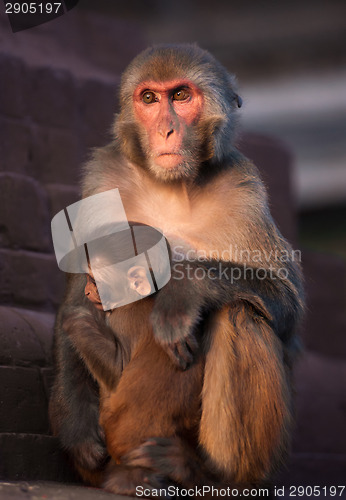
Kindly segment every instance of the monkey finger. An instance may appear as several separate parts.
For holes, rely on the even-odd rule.
[[[167,456],[173,448],[167,448],[172,445],[172,441],[168,439],[160,442],[160,438],[152,438],[133,450],[129,452],[121,457],[121,463],[133,467],[142,467],[156,470],[160,470],[160,465],[162,461],[166,459]]]
[[[180,439],[176,437],[172,438],[158,437],[150,437],[140,446],[146,449],[146,453],[151,454],[152,457],[156,456],[160,456],[161,458],[165,456],[172,456],[181,454],[181,443]]]
[[[121,463],[135,467],[134,466],[151,468],[152,464],[151,458],[149,452],[148,454],[148,449],[146,445],[142,445],[137,448],[129,452],[121,457]]]
[[[143,442],[141,446],[167,446],[172,444],[172,440],[171,438],[157,437],[149,437]]]
[[[174,343],[170,343],[162,344],[162,347],[166,353],[168,355],[174,366],[183,371],[187,368],[187,362],[183,355],[179,352],[178,345],[177,341]]]
[[[176,343],[177,351],[179,358],[181,358],[185,364],[185,369],[187,369],[192,363],[194,358],[192,353],[186,340],[182,340]]]
[[[199,344],[195,335],[196,334],[190,333],[186,339],[187,346],[191,352],[193,354],[197,352],[199,347]]]

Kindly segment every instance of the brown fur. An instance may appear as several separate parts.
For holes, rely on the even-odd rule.
[[[154,300],[148,297],[135,306],[131,304],[115,310],[110,313],[96,312],[97,328],[92,328],[92,319],[88,315],[84,317],[68,314],[64,322],[64,329],[68,334],[76,350],[80,353],[90,372],[99,385],[100,395],[100,424],[104,434],[108,452],[113,461],[100,471],[91,471],[77,463],[77,469],[85,481],[95,486],[103,486],[116,493],[127,491],[134,494],[131,487],[136,477],[144,479],[149,473],[144,467],[143,478],[136,468],[123,465],[117,469],[114,464],[122,464],[122,457],[139,446],[150,436],[179,438],[187,447],[196,448],[198,444],[198,433],[201,410],[201,396],[203,376],[204,359],[200,351],[193,366],[188,371],[182,371],[174,367],[161,347],[156,342],[148,319],[152,310]],[[115,370],[118,364],[114,356],[114,366],[106,360],[109,349],[109,333],[113,331],[117,344],[117,356],[122,355],[122,372],[120,377]],[[88,453],[86,444],[83,451]],[[97,342],[97,350],[93,343]],[[110,351],[112,357],[115,353]]]
[[[224,480],[231,480],[235,483],[250,483],[267,479],[283,457],[288,443],[291,421],[290,409],[291,405],[289,385],[283,364],[283,348],[280,342],[262,320],[252,322],[247,315],[244,305],[235,303],[232,307],[224,308],[213,320],[209,326],[210,347],[206,360],[203,396],[202,417],[200,427],[200,442],[203,448],[208,450],[208,462],[212,469],[220,471]],[[214,427],[211,422],[219,422]]]
[[[119,338],[130,339],[131,361],[125,368],[115,390],[109,391],[101,385],[100,412],[100,422],[105,431],[108,450],[113,459],[119,462],[121,457],[141,444],[146,439],[152,436],[165,437],[178,436],[188,438],[196,448],[200,412],[203,362],[202,357],[187,371],[178,370],[169,361],[167,356],[159,345],[155,342],[152,330],[148,326],[148,320],[152,307],[152,299],[145,299],[138,304],[135,312],[129,307],[126,312],[114,310],[109,321]]]

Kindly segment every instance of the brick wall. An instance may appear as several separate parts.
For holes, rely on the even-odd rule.
[[[0,92],[0,130],[2,139],[0,145],[0,280],[4,285],[0,292],[0,302],[4,304],[29,306],[42,311],[53,311],[61,300],[64,277],[57,267],[52,252],[50,221],[55,213],[78,199],[78,178],[80,165],[87,155],[90,148],[107,142],[107,136],[116,106],[117,77],[111,84],[98,80],[75,78],[70,72],[52,67],[38,67],[30,66],[21,60],[8,54],[0,54],[1,87]]]

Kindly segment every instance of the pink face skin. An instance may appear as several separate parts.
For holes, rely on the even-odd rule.
[[[203,98],[201,91],[191,82],[187,80],[173,80],[165,82],[158,82],[150,81],[141,83],[134,92],[134,109],[136,117],[146,130],[151,157],[156,165],[164,169],[171,170],[180,165],[183,159],[184,140],[187,136],[189,127],[197,122],[202,112]]]
[[[85,295],[94,305],[97,309],[102,310],[103,310],[103,308],[97,288],[96,284],[93,278],[88,273],[87,278],[87,283],[85,287]]]

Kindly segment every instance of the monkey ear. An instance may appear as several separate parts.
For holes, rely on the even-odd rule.
[[[237,94],[236,93],[234,99],[236,100],[238,108],[242,108],[241,107],[243,103],[243,101],[241,97]]]
[[[148,296],[151,292],[151,286],[149,282],[145,268],[142,266],[133,266],[128,270],[127,275],[129,282],[130,288],[136,291],[139,295],[144,296]]]
[[[235,76],[231,74],[228,74],[228,81],[231,92],[232,99],[234,102],[235,100],[239,109],[242,105],[243,101],[241,97],[234,91],[237,90],[237,80]]]

